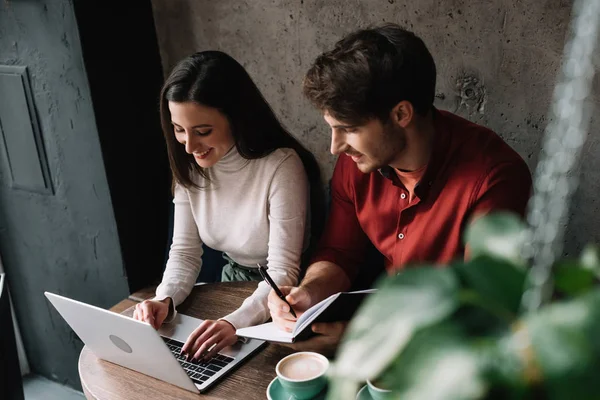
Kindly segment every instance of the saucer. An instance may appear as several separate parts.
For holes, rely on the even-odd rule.
[[[294,400],[297,398],[291,394],[284,389],[281,385],[279,380],[276,376],[271,382],[268,387],[266,392],[268,400]],[[326,386],[320,393],[311,400],[325,400],[327,391]]]
[[[368,390],[368,386],[366,385],[364,385],[360,390],[357,395],[356,400],[372,400],[372,398]]]

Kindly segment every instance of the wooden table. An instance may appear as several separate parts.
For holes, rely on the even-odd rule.
[[[245,362],[237,369],[218,382],[204,394],[195,394],[170,384],[97,358],[87,347],[83,348],[79,360],[79,373],[83,389],[87,399],[108,400],[118,399],[129,400],[144,400],[159,399],[163,400],[190,399],[222,399],[233,400],[237,399],[252,400],[265,399],[267,386],[276,375],[275,366],[280,359],[293,352],[288,348],[275,344],[268,344],[265,348]],[[178,311],[184,314],[204,319],[217,319],[235,310],[256,288],[258,282],[234,282],[209,284],[195,287],[186,301],[178,307]],[[154,295],[154,288],[149,288],[140,292],[135,293],[110,309],[116,313],[132,314],[131,306]]]

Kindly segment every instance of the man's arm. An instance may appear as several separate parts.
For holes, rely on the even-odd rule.
[[[336,293],[349,290],[351,286],[350,279],[344,270],[339,266],[332,262],[326,261],[318,261],[309,267],[303,280],[300,287],[306,290],[310,293],[311,301],[313,305],[330,296]]]
[[[299,287],[284,287],[280,288],[288,301],[298,316],[315,304],[332,294],[349,289],[354,278],[364,258],[369,240],[360,225],[356,212],[353,193],[353,173],[356,169],[354,163],[345,156],[341,156],[336,164],[331,183],[331,207],[325,229],[314,257],[312,265],[308,269],[306,275]],[[297,320],[289,312],[289,306],[278,298],[272,291],[267,301],[272,319],[281,328],[291,332]]]
[[[520,160],[512,162],[499,164],[486,174],[479,187],[474,199],[470,214],[470,222],[477,218],[493,212],[502,211],[507,211],[516,213],[523,217],[525,216],[527,204],[532,190],[532,180],[530,171],[524,161]]]
[[[482,180],[474,199],[468,219],[468,225],[472,224],[479,218],[491,213],[501,211],[505,211],[517,213],[521,217],[525,216],[527,204],[532,190],[532,180],[530,171],[524,161],[520,160],[519,162],[505,163],[501,163],[491,170]],[[469,245],[466,243],[464,259],[467,260],[471,259],[472,255]]]

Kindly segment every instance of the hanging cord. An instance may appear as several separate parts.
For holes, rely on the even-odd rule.
[[[530,227],[528,238],[523,245],[522,252],[525,259],[533,259],[533,264],[526,281],[526,286],[521,303],[522,311],[533,312],[547,301],[552,292],[552,267],[557,257],[562,253],[564,230],[568,219],[567,214],[572,196],[578,186],[579,157],[587,136],[591,115],[591,107],[586,101],[590,93],[594,76],[593,53],[597,43],[600,20],[600,0],[577,0],[574,4],[569,40],[565,46],[561,73],[554,92],[548,125],[545,130],[543,146],[535,173],[534,194],[528,204],[528,216],[527,221]]]

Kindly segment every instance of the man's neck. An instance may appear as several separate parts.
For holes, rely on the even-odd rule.
[[[415,120],[412,125],[406,129],[406,146],[397,156],[390,166],[401,171],[414,171],[426,165],[429,161],[433,145],[433,141],[435,134],[435,129],[431,110],[426,117],[416,116]]]

